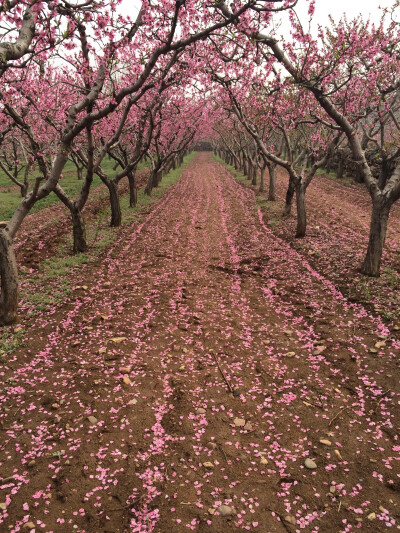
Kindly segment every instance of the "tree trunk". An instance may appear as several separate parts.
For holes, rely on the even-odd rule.
[[[136,206],[137,204],[137,190],[135,176],[136,171],[133,171],[128,174],[129,190],[129,207],[132,208]]]
[[[72,223],[73,227],[73,254],[82,253],[87,252],[87,246],[85,226],[83,218],[82,213],[79,209],[75,208],[71,210]]]
[[[248,158],[247,161],[247,171],[246,176],[249,181],[251,179],[252,169],[252,165],[250,160]]]
[[[354,179],[356,183],[360,183],[360,184],[364,182],[362,172],[359,166],[357,164],[356,169],[354,175]]]
[[[344,174],[345,167],[345,163],[344,158],[339,155],[339,159],[337,173],[337,177],[338,179],[342,179]]]
[[[261,169],[260,178],[259,194],[265,192],[265,171],[267,167],[268,166],[264,163]]]
[[[292,179],[289,179],[289,183],[288,188],[286,194],[285,205],[283,215],[284,216],[286,217],[290,215],[291,211],[292,204],[293,198],[295,191],[295,185]]]
[[[305,196],[306,190],[300,179],[296,186],[296,195],[297,217],[296,238],[303,238],[306,233],[307,222],[306,215],[306,207]]]
[[[379,277],[380,273],[380,268],[383,249],[386,237],[387,226],[391,204],[387,202],[384,198],[380,197],[377,199],[373,200],[372,214],[370,226],[369,241],[367,251],[361,269],[361,273],[373,277]]]
[[[18,274],[17,265],[13,248],[12,240],[8,233],[5,229],[0,229],[0,281],[1,289],[0,296],[0,324],[11,324],[15,322],[17,318],[18,300]]]
[[[257,185],[257,182],[258,166],[256,162],[253,166],[252,177],[252,185],[255,186]]]
[[[246,176],[248,171],[247,168],[247,161],[245,157],[243,157],[243,172],[244,176]]]
[[[163,172],[160,170],[156,172],[155,177],[154,183],[154,187],[158,187],[160,184],[163,176]]]
[[[146,195],[150,195],[154,186],[155,175],[156,171],[154,170],[153,169],[150,173],[145,189],[145,193]]]
[[[29,187],[29,183],[23,183],[20,190],[21,194],[22,199],[23,198],[27,195]]]
[[[118,186],[114,181],[109,181],[107,185],[109,192],[110,203],[111,213],[111,218],[110,227],[118,227],[121,225],[122,217],[119,197],[118,192]]]
[[[273,162],[268,165],[269,179],[269,183],[268,200],[271,201],[275,201],[276,199],[276,166]]]
[[[331,170],[332,164],[332,159],[330,158],[329,157],[326,163],[326,168],[325,166],[326,174],[330,175],[329,174]]]

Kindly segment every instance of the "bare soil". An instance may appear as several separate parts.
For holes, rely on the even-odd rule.
[[[236,182],[226,168],[206,153],[197,154],[180,179],[144,217],[142,221],[121,229],[119,237],[100,262],[73,274],[74,298],[49,314],[39,315],[24,333],[25,346],[1,358],[0,425],[0,531],[88,532],[202,532],[219,533],[240,530],[266,532],[377,532],[400,529],[399,431],[399,338],[377,316],[344,297],[330,277],[314,269],[306,257],[269,229],[251,191]]]

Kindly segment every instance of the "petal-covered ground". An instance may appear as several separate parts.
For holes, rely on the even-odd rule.
[[[305,239],[295,239],[296,209],[294,204],[291,217],[281,218],[288,180],[287,172],[278,168],[277,202],[261,202],[267,223],[271,229],[307,258],[312,266],[330,280],[351,299],[366,306],[370,312],[380,315],[387,323],[400,324],[400,207],[398,203],[392,207],[382,261],[381,274],[380,278],[368,278],[360,274],[359,270],[367,249],[371,208],[371,200],[364,185],[354,183],[350,178],[343,180],[332,179],[324,175],[315,176],[307,191],[306,197],[308,221],[307,233]]]
[[[361,305],[347,301],[332,281],[312,268],[306,259],[267,228],[252,191],[236,182],[226,168],[206,153],[197,154],[178,181],[140,222],[124,229],[101,263],[86,268],[70,284],[84,281],[86,289],[76,291],[76,299],[49,315],[43,314],[29,330],[26,345],[1,360],[0,371],[6,385],[0,393],[0,531],[88,532],[223,532],[241,530],[268,532],[332,532],[397,530],[400,523],[399,342],[378,318],[370,316]]]

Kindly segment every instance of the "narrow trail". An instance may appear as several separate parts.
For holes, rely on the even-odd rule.
[[[35,531],[58,532],[223,532],[241,530],[268,532],[344,532],[357,530],[377,532],[400,528],[399,425],[398,340],[387,338],[388,332],[380,321],[369,317],[362,307],[349,303],[330,281],[318,274],[289,245],[273,235],[263,222],[252,192],[235,182],[227,170],[206,153],[197,154],[182,176],[139,225],[125,230],[99,267],[87,272],[86,289],[68,308],[40,320],[30,332],[26,347],[12,355],[3,373],[10,386],[0,394],[0,504],[0,530],[21,532],[35,525]]]

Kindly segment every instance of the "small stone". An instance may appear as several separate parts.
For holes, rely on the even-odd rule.
[[[367,519],[372,521],[373,520],[376,518],[376,514],[374,512],[370,513],[368,516],[367,514]]]
[[[304,464],[306,468],[311,469],[316,469],[317,467],[316,463],[312,460],[308,458],[306,458]]]
[[[57,403],[53,403],[51,406],[52,409],[55,410],[59,408],[59,404]]]
[[[24,529],[35,529],[36,526],[35,525],[33,522],[26,522],[23,526]]]
[[[295,352],[291,351],[292,352],[287,352],[286,355],[287,357],[291,358],[295,356],[296,354]]]
[[[115,344],[120,344],[128,339],[126,338],[128,337],[114,337],[110,339],[109,340]]]
[[[235,512],[233,508],[229,506],[225,505],[220,505],[217,509],[218,513],[222,516],[231,516],[236,513]]]
[[[378,353],[378,350],[375,348],[370,348],[369,351],[371,353],[375,353],[373,354]]]
[[[266,458],[262,457],[264,458],[261,458],[260,463],[261,464],[265,465],[269,463],[269,462]]]
[[[337,456],[339,460],[342,460],[343,459],[339,450],[337,449],[335,449],[334,452],[336,456]]]
[[[214,468],[214,464],[212,462],[206,461],[208,462],[204,462],[203,465],[204,467],[208,469],[212,469]]]
[[[131,384],[131,381],[129,377],[127,376],[123,376],[122,380],[124,384],[128,385]]]
[[[78,346],[81,344],[81,341],[76,340],[76,342],[75,340],[72,344],[73,347]]]
[[[330,440],[326,439],[320,439],[320,441],[319,442],[324,445],[328,446],[332,446],[330,445],[332,444]]]
[[[235,426],[240,427],[244,427],[246,423],[246,421],[244,419],[240,418],[235,418],[233,422],[234,422]]]
[[[32,468],[36,463],[36,461],[34,460],[32,460],[28,462],[28,467]]]
[[[136,405],[137,403],[137,399],[131,399],[128,403],[128,405]]]
[[[247,422],[244,427],[244,429],[248,431],[252,431],[253,429],[253,427],[251,423]]]
[[[330,488],[330,493],[333,494],[336,492],[336,487],[335,485],[331,485]]]
[[[126,366],[128,367],[123,367],[119,370],[123,373],[130,373],[132,369],[132,367],[130,366]]]
[[[293,335],[293,331],[289,329],[285,330],[284,329],[284,334],[288,336],[289,336]]]
[[[378,349],[382,348],[386,346],[386,343],[383,341],[379,341],[375,344],[375,348],[379,348]]]
[[[297,525],[297,521],[295,517],[291,515],[286,515],[284,518],[285,522],[286,522],[293,525]]]
[[[69,466],[70,465],[70,461],[68,458],[65,462],[65,465]]]
[[[7,508],[7,504],[5,502],[3,503],[4,502],[0,503],[0,509],[2,510],[6,510]]]
[[[379,510],[383,513],[389,514],[389,511],[386,509],[381,505],[379,506]]]
[[[206,413],[206,409],[202,408],[198,408],[196,411],[196,414],[204,414]]]
[[[207,447],[208,447],[214,450],[215,449],[217,448],[217,444],[214,442],[211,441],[207,443]]]
[[[216,511],[217,510],[213,508],[209,508],[208,511],[208,512],[210,515],[214,515]]]
[[[93,425],[97,424],[98,420],[97,418],[91,415],[92,416],[88,416],[88,421]]]
[[[181,365],[179,368],[180,371],[186,370],[184,369],[186,368],[185,365]]]

